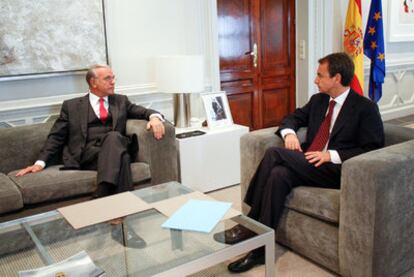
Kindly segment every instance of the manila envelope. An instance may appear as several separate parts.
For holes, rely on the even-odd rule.
[[[77,229],[122,217],[153,208],[142,200],[130,192],[125,192],[97,199],[73,205],[57,209],[67,221],[71,224],[73,228]]]

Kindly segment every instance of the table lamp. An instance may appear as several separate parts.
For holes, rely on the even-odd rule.
[[[161,56],[156,59],[156,79],[158,91],[166,93],[172,93],[174,101],[174,123],[176,127],[181,128],[189,127],[191,115],[190,98],[190,93],[198,93],[204,91],[204,67],[203,56],[199,55],[176,55],[172,56]]]

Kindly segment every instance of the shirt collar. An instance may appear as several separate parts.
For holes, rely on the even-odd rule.
[[[341,106],[342,106],[346,99],[350,91],[350,89],[348,89],[340,95],[335,98],[335,99],[331,97],[330,96],[330,101],[333,100],[338,104]]]
[[[90,103],[99,103],[100,97],[90,92],[89,93],[89,99]],[[106,102],[107,104],[108,100],[108,96],[104,96],[106,97],[103,97],[105,103]]]

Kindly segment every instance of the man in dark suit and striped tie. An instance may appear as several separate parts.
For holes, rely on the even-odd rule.
[[[251,207],[248,216],[270,227],[276,229],[283,211],[285,199],[292,189],[298,186],[310,186],[340,189],[341,164],[346,160],[360,154],[382,147],[384,143],[384,134],[382,121],[377,105],[366,98],[352,91],[349,86],[354,74],[354,65],[351,59],[345,53],[334,53],[319,60],[319,65],[315,81],[320,93],[313,95],[308,103],[284,118],[276,134],[284,140],[285,148],[272,147],[267,150],[250,184],[244,201]],[[242,272],[264,262],[264,249],[260,248],[249,253],[244,257],[230,264],[228,268],[233,272]],[[234,227],[224,232],[215,234],[215,239],[229,244],[233,244],[250,237],[255,234],[240,225]],[[297,130],[302,127],[307,127],[306,141],[301,145],[296,134]]]

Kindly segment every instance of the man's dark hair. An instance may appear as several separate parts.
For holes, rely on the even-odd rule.
[[[90,86],[90,81],[92,78],[96,78],[96,72],[95,70],[99,68],[109,68],[109,66],[107,65],[98,64],[91,66],[88,70],[86,76],[86,81]]]
[[[333,53],[322,58],[317,61],[321,64],[327,63],[330,77],[334,77],[337,73],[341,75],[341,84],[344,86],[349,86],[351,82],[354,75],[354,64],[350,57],[345,53]]]

